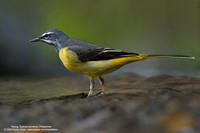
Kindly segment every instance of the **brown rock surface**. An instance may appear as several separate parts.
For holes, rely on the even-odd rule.
[[[196,133],[200,132],[200,78],[195,78],[183,76],[177,77],[162,75],[155,76],[148,78],[143,77],[133,74],[125,74],[121,76],[105,77],[106,85],[106,95],[102,96],[95,96],[87,98],[86,94],[88,90],[88,81],[81,78],[60,77],[47,79],[41,78],[40,79],[24,77],[5,77],[0,80],[0,99],[2,103],[0,106],[0,127],[2,129],[11,125],[47,125],[59,129],[60,132],[65,133],[147,133]]]

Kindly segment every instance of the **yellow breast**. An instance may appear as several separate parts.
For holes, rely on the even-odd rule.
[[[63,48],[59,50],[59,56],[62,62],[67,69],[73,72],[80,73],[78,69],[80,67],[80,63],[81,63],[78,59],[77,55],[72,51],[70,50],[66,47],[67,48]]]

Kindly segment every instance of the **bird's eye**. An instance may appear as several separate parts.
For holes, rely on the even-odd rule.
[[[43,36],[42,35],[42,39],[48,39],[49,35],[47,34]]]

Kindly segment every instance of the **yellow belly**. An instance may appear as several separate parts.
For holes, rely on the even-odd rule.
[[[93,77],[93,78],[109,73],[114,71],[118,69],[122,66],[128,63],[144,59],[147,56],[143,55],[136,56],[130,57],[125,57],[108,60],[95,61],[81,62],[79,60],[77,56],[74,52],[70,50],[67,47],[62,49],[59,52],[59,56],[62,62],[67,69],[73,72],[87,75],[89,77]]]

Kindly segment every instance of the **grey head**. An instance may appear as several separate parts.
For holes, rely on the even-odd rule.
[[[38,37],[31,40],[29,41],[32,42],[43,42],[53,46],[57,49],[55,50],[58,50],[63,47],[65,46],[62,46],[66,44],[65,43],[70,37],[66,35],[66,34],[61,31],[57,29],[52,29],[48,30],[43,33]]]

